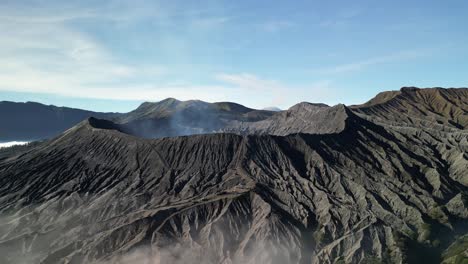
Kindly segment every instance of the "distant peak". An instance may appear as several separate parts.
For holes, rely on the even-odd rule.
[[[294,105],[287,110],[293,111],[303,109],[305,109],[309,110],[316,109],[327,108],[331,106],[321,103],[299,102],[301,103],[299,103]]]
[[[323,111],[330,113],[332,115],[340,115],[345,119],[355,115],[353,113],[347,106],[343,104],[338,104],[331,107],[323,108],[322,106]]]
[[[160,103],[164,102],[169,103],[181,102],[181,101],[175,98],[170,97],[165,99],[164,99],[160,101]]]
[[[126,134],[120,126],[110,121],[93,117],[89,117],[81,122],[65,131],[59,136],[54,140],[54,144],[65,141],[77,142],[81,138],[87,138],[90,136],[96,134],[92,132],[100,132],[97,134],[102,134],[109,135],[114,134],[110,132],[120,132]]]
[[[85,121],[90,127],[98,129],[111,130],[116,130],[120,131],[120,127],[116,124],[111,121],[107,120],[90,117]]]
[[[261,110],[269,111],[272,111],[277,112],[282,111],[280,108],[276,107],[272,106],[274,107],[266,107]]]
[[[402,92],[414,92],[420,90],[420,88],[414,87],[403,87],[399,90]]]
[[[245,113],[253,110],[249,108],[237,103],[231,102],[217,102],[212,104],[220,110],[222,110],[230,112],[236,112]]]
[[[159,101],[147,101],[142,103],[139,107],[146,107],[161,104],[169,105],[172,104],[177,104],[183,102],[179,100],[174,98],[167,98]]]
[[[196,99],[192,100],[186,100],[184,101],[173,98],[168,98],[156,103],[156,104],[164,106],[173,107],[179,107],[198,106],[204,106],[209,105],[209,103],[199,100]]]

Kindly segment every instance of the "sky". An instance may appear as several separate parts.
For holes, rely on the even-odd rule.
[[[285,109],[301,101],[313,102],[355,104],[363,103],[382,91],[399,89],[404,86],[433,87],[468,87],[468,0],[380,1],[304,1],[238,0],[234,1],[180,0],[101,0],[68,1],[48,0],[0,0],[0,100],[29,101],[101,111],[126,112],[136,108],[142,101],[157,101],[170,97],[182,100],[197,99],[210,102],[232,101],[256,108],[275,106]]]

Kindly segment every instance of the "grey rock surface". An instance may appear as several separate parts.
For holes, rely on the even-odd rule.
[[[432,88],[422,89],[414,87],[404,87],[397,91],[382,92],[365,104],[350,107],[356,112],[371,118],[373,121],[378,122],[392,123],[394,125],[399,125],[419,127],[431,127],[437,129],[468,129],[468,88],[452,88],[448,89],[440,88]]]
[[[275,118],[288,126],[276,126],[275,121],[262,127],[261,135],[239,135],[226,133],[155,139],[145,139],[124,133],[121,126],[108,121],[91,118],[68,130],[56,138],[2,155],[0,150],[0,251],[4,263],[317,263],[441,263],[445,250],[467,231],[466,194],[468,190],[468,132],[460,129],[446,131],[409,125],[377,124],[358,116],[344,106],[329,107],[322,105],[299,104],[288,112],[280,112]]]
[[[287,135],[300,133],[315,134],[327,134],[340,132],[344,129],[346,120],[355,116],[345,105],[337,105],[332,107],[322,104],[315,104],[302,102],[285,111],[280,112],[266,119],[254,122],[232,122],[221,131],[239,134],[258,134],[279,135],[283,136]]]

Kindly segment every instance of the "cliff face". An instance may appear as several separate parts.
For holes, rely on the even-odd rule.
[[[156,139],[144,139],[123,133],[119,125],[96,119],[87,120],[51,140],[0,156],[0,250],[5,263],[29,262],[34,263],[312,263],[437,263],[454,252],[447,249],[461,235],[466,233],[468,213],[466,195],[468,188],[468,132],[458,129],[445,131],[436,129],[369,121],[343,107],[307,106],[309,122],[302,122],[292,117],[294,130],[273,130],[284,136],[218,134]],[[321,125],[305,127],[300,128],[301,124],[315,122]],[[314,131],[325,127],[330,130]]]

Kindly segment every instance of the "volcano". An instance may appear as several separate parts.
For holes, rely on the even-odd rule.
[[[195,135],[151,138],[143,137],[136,120],[163,120],[179,111],[181,102],[165,102],[164,111],[154,105],[147,105],[137,113],[108,120],[90,117],[51,139],[17,148],[0,149],[0,251],[3,263],[355,263],[450,263],[466,257],[468,230],[468,132],[466,126],[468,89],[427,89],[405,88],[398,91],[381,94],[364,105],[352,106],[302,103],[280,112],[256,111],[237,105],[217,106],[216,118],[223,111],[222,125],[213,127],[214,132]],[[191,102],[197,110],[213,106],[198,102]]]

